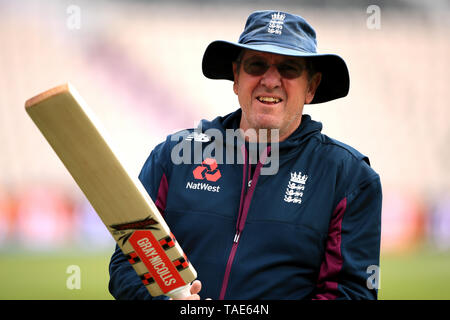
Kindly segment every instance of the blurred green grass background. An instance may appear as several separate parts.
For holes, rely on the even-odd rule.
[[[65,252],[34,253],[0,253],[0,299],[20,299],[31,300],[40,299],[65,300],[94,299],[98,300],[113,299],[107,290],[109,277],[108,270],[109,260],[112,252],[85,252],[79,251]],[[387,300],[396,299],[403,300],[418,299],[422,300],[435,299],[450,299],[450,252],[440,252],[433,250],[422,249],[411,253],[395,254],[384,254],[381,258],[379,299]],[[67,289],[66,282],[70,274],[66,272],[69,265],[76,265],[80,267],[81,273],[81,289]]]
[[[17,300],[15,299],[26,300],[89,300],[94,299],[98,300],[113,299],[108,290],[108,285],[109,277],[108,270],[109,262],[112,252],[55,252],[41,253],[33,252],[27,253],[23,252],[19,253],[4,254],[0,255],[0,299]],[[68,289],[66,283],[72,273],[67,273],[67,268],[72,265],[80,266],[80,289]]]
[[[432,249],[424,248],[414,252],[398,254],[385,254],[381,256],[380,267],[380,280],[379,299],[388,300],[450,300],[450,251],[437,251]]]

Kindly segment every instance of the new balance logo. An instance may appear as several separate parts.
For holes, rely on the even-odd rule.
[[[185,140],[190,141],[195,140],[193,141],[202,142],[208,142],[212,139],[209,136],[203,133],[199,133],[194,131],[185,138]]]

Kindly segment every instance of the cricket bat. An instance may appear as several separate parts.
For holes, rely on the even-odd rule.
[[[99,122],[72,85],[68,83],[46,91],[26,101],[25,106],[26,111],[66,167],[103,222],[152,296],[165,295],[175,299],[187,297],[190,293],[190,284],[197,276],[196,271],[189,261],[139,179],[132,177],[121,163],[117,152],[113,148]]]

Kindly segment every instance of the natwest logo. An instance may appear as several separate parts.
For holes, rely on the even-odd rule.
[[[193,170],[193,175],[195,179],[200,180],[206,180],[211,182],[215,182],[221,178],[221,173],[218,168],[218,165],[215,159],[211,158],[206,158],[202,163]],[[186,189],[197,190],[201,190],[210,192],[214,192],[219,193],[221,186],[219,185],[211,185],[205,182],[187,182]]]
[[[206,158],[202,163],[202,164],[197,167],[193,170],[193,175],[195,179],[203,180],[205,179],[212,182],[216,182],[217,180],[221,178],[221,174],[218,168],[218,165],[215,159],[211,158]]]

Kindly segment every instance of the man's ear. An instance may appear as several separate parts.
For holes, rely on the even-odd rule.
[[[232,62],[232,66],[233,72],[234,77],[233,90],[236,95],[238,94],[238,77],[239,73],[238,70],[238,66],[237,62]]]
[[[312,78],[309,82],[308,89],[305,99],[305,104],[309,104],[313,99],[317,89],[320,84],[322,76],[322,72],[318,72],[314,74]]]

